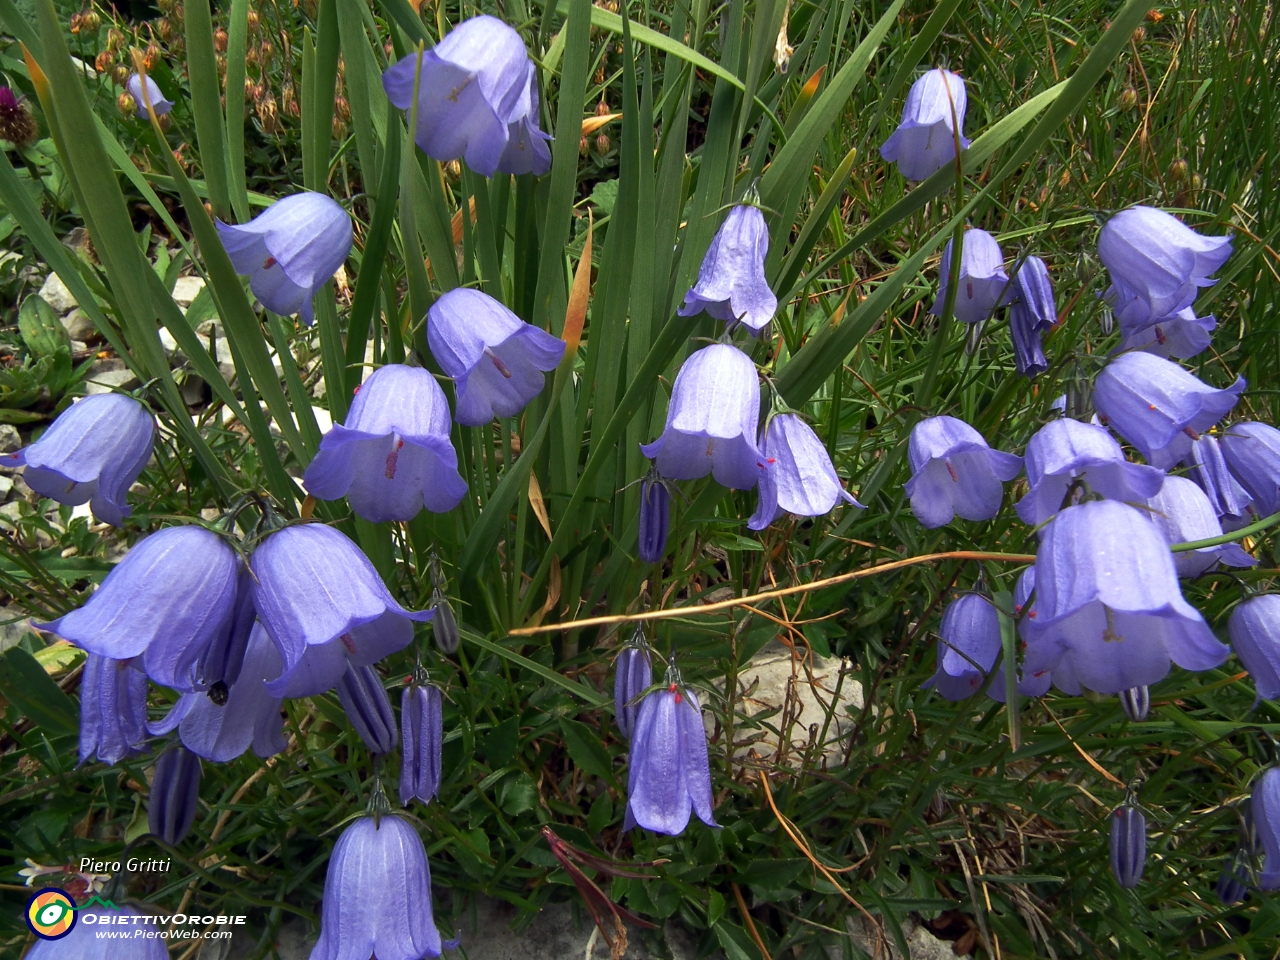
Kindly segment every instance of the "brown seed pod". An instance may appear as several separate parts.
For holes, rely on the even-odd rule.
[[[135,114],[137,106],[136,102],[132,96],[127,92],[122,92],[117,99],[117,106],[120,112],[127,116],[131,116]]]
[[[345,140],[347,133],[347,128],[345,123],[338,117],[334,116],[332,121],[331,128],[333,138],[340,141]]]
[[[1184,158],[1179,158],[1174,160],[1170,166],[1169,173],[1170,180],[1181,183],[1189,177],[1189,165]]]
[[[607,154],[611,147],[611,142],[609,138],[605,133],[602,132],[596,136],[595,144],[597,152],[601,154]]]
[[[125,35],[121,30],[115,27],[111,27],[107,33],[107,50],[114,51],[122,47],[125,42]]]
[[[159,61],[161,55],[159,47],[155,42],[150,42],[147,47],[144,54],[144,65],[149,73],[153,69]]]
[[[256,10],[250,9],[247,14],[247,24],[249,33],[252,33],[256,32],[259,26],[259,15]]]
[[[158,36],[164,41],[168,42],[172,37],[174,31],[172,21],[165,17],[156,21],[155,26],[155,30]]]
[[[215,51],[221,53],[225,53],[227,49],[229,40],[226,30],[219,26],[214,34],[214,43]]]
[[[264,66],[270,64],[274,56],[275,50],[274,46],[270,40],[264,39],[258,49],[258,54],[259,60]]]
[[[1131,36],[1132,42],[1136,44],[1142,43],[1146,38],[1146,31],[1144,27],[1140,26],[1133,31]]]
[[[1136,108],[1138,101],[1138,94],[1135,88],[1131,87],[1126,87],[1121,93],[1118,102],[1118,109],[1124,112],[1129,112]]]
[[[112,77],[116,84],[122,86],[126,83],[130,73],[129,68],[122,64],[117,64],[111,69]]]
[[[351,115],[349,102],[342,96],[335,97],[335,116],[344,123],[349,122]]]
[[[277,104],[273,96],[267,95],[258,101],[255,109],[264,133],[275,134],[280,130],[280,123]]]
[[[95,68],[98,73],[107,73],[111,68],[114,57],[110,50],[102,50],[95,59]]]
[[[91,9],[83,14],[81,20],[82,30],[90,34],[96,34],[100,28],[101,24],[101,19],[98,13]]]
[[[590,147],[589,141],[587,137],[580,137],[579,150],[580,156],[584,158],[589,155]]]
[[[70,19],[69,24],[69,30],[73,35],[77,35],[81,32],[82,26],[82,14],[78,13],[74,13]]]

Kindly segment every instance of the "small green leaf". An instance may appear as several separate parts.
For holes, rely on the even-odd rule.
[[[612,779],[612,765],[609,755],[599,740],[599,736],[588,727],[580,722],[562,718],[560,724],[570,756],[578,767],[586,773],[606,779]]]
[[[714,890],[709,891],[709,897],[707,909],[707,921],[708,925],[714,927],[725,914],[726,904],[723,896]]]
[[[59,688],[33,656],[20,647],[11,647],[0,661],[0,693],[26,717],[50,735],[74,735],[79,731],[78,710],[74,701]]]
[[[527,773],[521,772],[513,777],[509,777],[503,781],[499,791],[499,803],[504,812],[512,816],[516,816],[535,807],[537,803],[537,794],[535,785],[531,777]]]
[[[57,315],[46,301],[38,295],[31,295],[25,299],[19,311],[18,326],[23,340],[33,355],[39,357],[54,357],[60,354],[70,355],[70,338]]]
[[[515,757],[519,743],[519,717],[514,716],[507,719],[492,729],[484,739],[483,748],[485,758],[490,767],[495,769],[505,766]]]
[[[589,811],[587,823],[589,832],[593,837],[598,835],[613,821],[613,807],[609,794],[605,791],[593,803]]]

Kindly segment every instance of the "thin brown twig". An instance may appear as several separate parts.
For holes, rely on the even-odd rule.
[[[739,885],[735,882],[731,882],[731,888],[747,929],[765,960],[773,960],[757,930],[743,898]]]
[[[1111,782],[1123,788],[1127,785],[1104,768],[1079,745],[1049,708],[1045,705],[1045,710],[1067,739],[1084,760],[1097,772]]]

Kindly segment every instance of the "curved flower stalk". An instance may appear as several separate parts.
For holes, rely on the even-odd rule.
[[[842,500],[861,509],[866,509],[842,487],[825,446],[810,427],[795,413],[785,412],[770,417],[761,442],[764,467],[760,474],[758,507],[748,523],[751,530],[762,530],[785,513],[808,517],[826,515]]]
[[[963,240],[958,288],[954,306],[954,316],[963,323],[972,324],[988,319],[1005,294],[1009,279],[1003,264],[1003,255],[995,238],[987,232],[976,228],[965,231]],[[942,315],[949,289],[953,240],[949,240],[941,257],[938,296],[930,312],[936,315]]]
[[[125,84],[126,89],[135,103],[135,113],[137,117],[145,121],[149,120],[147,105],[149,100],[152,110],[159,116],[167,114],[172,110],[174,103],[166,99],[156,82],[149,76],[144,77],[136,73],[129,76]]]
[[[1197,484],[1185,477],[1169,476],[1160,491],[1146,501],[1152,519],[1171,545],[1222,536],[1222,527],[1209,499]],[[1174,554],[1174,564],[1179,576],[1190,578],[1198,577],[1219,563],[1234,567],[1254,566],[1258,561],[1236,543],[1227,543]]]
[[[953,72],[940,68],[929,71],[915,81],[909,91],[899,126],[880,148],[882,159],[896,163],[903,176],[911,180],[923,180],[953,161],[956,155],[957,131],[961,151],[968,149],[971,141],[963,135],[967,96],[964,80]]]
[[[639,518],[638,555],[642,562],[649,563],[659,563],[665,554],[670,522],[670,492],[666,483],[656,471],[651,469],[641,482]]]
[[[551,138],[539,127],[539,103],[536,69],[518,32],[495,17],[484,15],[468,19],[449,32],[436,46],[417,57],[407,55],[383,74],[383,86],[392,105],[410,111],[412,107],[415,76],[421,61],[415,142],[429,156],[441,162],[463,158],[471,169],[489,178],[497,174],[545,174],[552,164],[547,142]]]
[[[565,342],[520,319],[500,302],[480,291],[459,287],[441,296],[428,311],[427,339],[432,354],[446,375],[454,380],[457,399],[455,418],[459,424],[478,427],[496,417],[515,416],[542,391],[545,381],[544,373],[556,369],[566,349]]]
[[[1185,464],[1190,468],[1188,476],[1197,483],[1207,496],[1217,516],[1223,519],[1224,524],[1244,525],[1250,512],[1253,500],[1231,473],[1217,437],[1203,434],[1199,439],[1193,442],[1191,454]]]
[[[640,448],[644,455],[654,461],[658,474],[672,480],[698,479],[711,474],[721,484],[732,489],[750,489],[757,484],[763,464],[755,441],[761,396],[755,365],[747,355],[734,346],[717,343],[690,354],[677,375],[668,407],[665,429],[658,439]]]
[[[615,721],[620,732],[628,741],[632,738],[638,719],[641,707],[640,697],[652,684],[652,663],[651,652],[641,629],[637,629],[620,651],[615,664],[614,693]]]
[[[1138,807],[1127,801],[1112,813],[1110,832],[1110,863],[1113,874],[1121,887],[1127,889],[1135,888],[1143,875],[1147,853],[1146,818]]]
[[[1280,767],[1272,766],[1265,771],[1255,784],[1250,801],[1250,811],[1258,842],[1262,849],[1264,859],[1262,869],[1258,877],[1258,883],[1262,890],[1272,890],[1280,888]]]
[[[76,924],[66,936],[55,940],[37,940],[25,956],[25,960],[120,960],[168,960],[169,956],[164,940],[153,938],[110,939],[100,934],[99,924],[130,922],[130,927],[121,929],[142,930],[147,928],[133,926],[131,921],[124,919],[145,916],[132,906],[122,904],[111,910],[95,906],[80,909]]]
[[[432,619],[432,611],[407,611],[394,600],[369,560],[350,539],[340,532],[318,523],[288,526],[268,536],[254,552],[250,565],[256,579],[254,598],[260,620],[282,655],[284,670],[280,677],[267,685],[273,696],[296,697],[320,694],[335,686],[347,671],[348,662],[358,667],[369,665],[407,646],[413,637],[412,621],[423,622]]]
[[[947,606],[942,619],[937,647],[937,671],[922,686],[934,689],[947,700],[960,701],[979,691],[985,683],[1002,649],[1002,645],[998,611],[989,599],[976,593],[969,593],[961,596]]]
[[[197,811],[202,770],[200,758],[181,744],[176,744],[162,755],[157,762],[151,786],[148,813],[149,831],[173,847],[179,845],[190,831]]]
[[[233,550],[218,535],[196,526],[166,528],[139,540],[83,606],[44,626],[47,630],[92,653],[118,660],[140,657],[143,670],[155,682],[187,693],[195,688],[195,668],[210,644],[222,634],[234,612],[238,560]]]
[[[415,797],[426,805],[437,795],[442,777],[443,720],[442,716],[443,698],[440,690],[428,681],[424,672],[419,676],[416,670],[414,680],[403,690],[401,708],[402,762],[399,787],[399,799],[406,808]]]
[[[1275,700],[1280,697],[1280,595],[1266,594],[1243,601],[1232,612],[1228,622],[1228,633],[1233,648],[1252,678],[1259,699]]]
[[[385,755],[393,752],[397,738],[397,727],[390,700],[379,674],[372,665],[357,666],[349,663],[346,671],[336,686],[339,700],[349,720],[371,753]]]
[[[219,221],[216,225],[223,244],[238,274],[250,277],[251,290],[266,308],[282,316],[298,314],[307,327],[314,323],[313,296],[344,264],[351,249],[353,235],[350,214],[327,195],[308,191],[281,198],[246,225],[229,225]]]
[[[912,511],[922,525],[930,529],[947,525],[956,515],[969,520],[987,520],[997,516],[1003,496],[1002,482],[1014,479],[1022,470],[1022,457],[990,449],[984,438],[971,426],[953,417],[939,416],[921,420],[911,431],[908,453],[913,475],[904,488],[911,501]]]
[[[692,316],[704,311],[712,317],[730,324],[740,323],[756,337],[769,324],[777,310],[777,300],[764,275],[770,235],[762,213],[756,206],[738,205],[731,210],[712,241],[701,265],[697,282],[688,291],[678,313],[682,316]]]
[[[370,522],[409,521],[424,508],[440,514],[458,506],[468,487],[458,472],[456,453],[450,439],[451,424],[447,397],[428,370],[393,363],[376,370],[360,388],[344,424],[336,424],[324,435],[318,452],[303,476],[308,492],[319,499],[334,500],[346,495],[354,513]]]
[[[146,701],[148,685],[146,674],[135,668],[132,660],[116,660],[91,652],[86,659],[81,679],[79,761],[80,765],[96,757],[108,765],[114,765],[125,757],[138,751],[146,741],[147,705]]]
[[[126,495],[152,455],[155,430],[154,415],[143,405],[128,395],[111,393],[85,397],[66,409],[34,443],[16,452],[0,456],[0,466],[12,469],[25,466],[24,480],[31,489],[62,504],[74,506],[88,502],[97,520],[119,527],[131,512]]]
[[[1280,431],[1268,424],[1257,422],[1242,422],[1230,425],[1222,432],[1221,451],[1231,472],[1247,492],[1261,513],[1268,516],[1280,510]]]

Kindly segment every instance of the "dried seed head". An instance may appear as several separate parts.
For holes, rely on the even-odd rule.
[[[82,14],[77,13],[72,15],[69,22],[69,30],[74,35],[78,35],[82,28]]]
[[[98,73],[107,73],[111,68],[114,57],[112,52],[108,49],[100,52],[95,59],[95,68]]]
[[[125,36],[123,32],[115,27],[110,27],[107,33],[107,50],[114,51],[122,47],[125,42]]]
[[[98,13],[91,9],[83,14],[81,22],[82,28],[85,32],[92,34],[97,33],[101,25],[101,19]]]
[[[1146,31],[1144,27],[1140,26],[1133,31],[1131,36],[1132,42],[1136,44],[1142,43],[1146,38]]]
[[[219,27],[214,34],[214,46],[216,51],[223,54],[227,49],[229,40],[228,35],[225,29]]]
[[[248,30],[251,34],[258,29],[260,21],[259,15],[256,10],[250,9],[247,14],[247,22]]]
[[[595,144],[597,152],[601,154],[607,154],[611,147],[611,142],[609,138],[605,133],[601,132],[595,139]]]
[[[346,125],[338,116],[334,116],[332,121],[331,128],[333,139],[341,141],[347,137],[347,129]]]
[[[275,51],[274,45],[270,40],[264,39],[258,49],[258,55],[260,63],[267,65],[273,60]]]
[[[351,115],[349,102],[342,96],[335,97],[335,116],[344,123],[349,122]]]
[[[460,180],[461,174],[461,165],[459,161],[455,159],[448,162],[444,165],[444,170],[447,178],[450,183],[456,183]]]
[[[273,96],[268,95],[259,100],[256,105],[256,112],[264,133],[275,134],[280,130],[280,125],[277,104]]]
[[[117,99],[117,106],[122,115],[131,116],[136,112],[137,106],[136,102],[132,96],[127,92],[122,92]]]
[[[604,116],[609,113],[609,108],[603,99],[597,105],[595,112],[596,116]]]
[[[112,68],[112,77],[116,84],[123,86],[127,81],[130,74],[129,68],[121,63]]]
[[[155,29],[157,34],[163,41],[167,42],[172,39],[174,30],[172,21],[167,18],[161,18],[155,22]]]
[[[1136,89],[1130,86],[1125,88],[1121,93],[1119,98],[1118,105],[1119,110],[1126,112],[1132,111],[1138,105],[1138,94]]]
[[[159,47],[155,42],[150,42],[147,47],[144,54],[144,65],[149,73],[153,69],[159,61],[161,55]]]
[[[1175,182],[1182,182],[1187,180],[1190,171],[1188,162],[1184,158],[1179,158],[1174,160],[1170,166],[1169,173],[1169,178]]]
[[[590,148],[590,144],[587,137],[581,137],[580,139],[579,150],[580,156],[584,158],[589,155]]]

